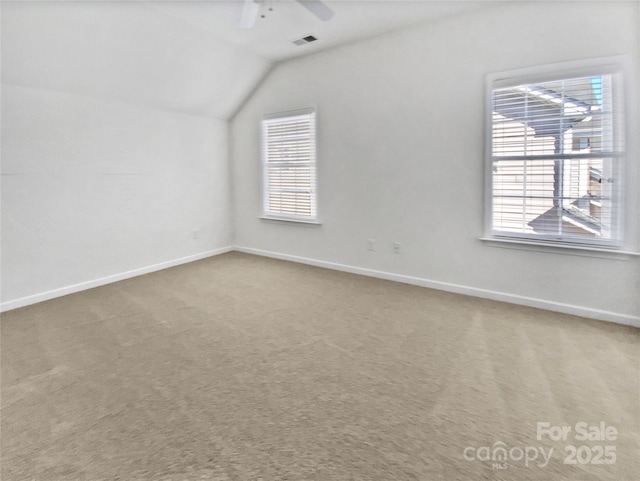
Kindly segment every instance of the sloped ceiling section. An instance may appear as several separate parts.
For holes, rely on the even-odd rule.
[[[31,88],[48,89],[76,94],[113,99],[144,106],[227,120],[269,69],[269,60],[245,48],[218,37],[212,32],[200,29],[169,14],[153,3],[129,2],[2,2],[2,83]]]
[[[484,7],[496,3],[485,0],[322,0],[335,14],[329,21],[322,21],[294,0],[259,0],[260,14],[253,28],[247,29],[238,28],[244,0],[186,0],[170,1],[156,0],[153,6],[174,18],[202,30],[207,31],[235,45],[245,47],[265,58],[276,61],[280,61],[317,52],[325,49],[394,31],[410,26]],[[293,41],[308,35],[314,35],[320,40],[302,48],[295,45]]]
[[[0,4],[2,12],[2,83],[112,99],[163,109],[228,120],[256,87],[274,63],[410,26],[485,7],[498,2],[483,0],[462,1],[458,0],[323,0],[336,13],[330,22],[322,22],[294,0],[261,0],[261,14],[253,29],[238,28],[244,0],[41,0],[3,0]],[[319,40],[303,47],[296,46],[293,41],[308,35],[315,35]]]

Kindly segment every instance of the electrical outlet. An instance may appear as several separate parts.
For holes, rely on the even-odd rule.
[[[401,248],[401,244],[398,242],[394,242],[393,247],[393,252],[396,254],[400,254]]]
[[[375,239],[371,238],[369,238],[368,241],[368,250],[371,251],[375,251]]]
[[[194,240],[198,239],[200,234],[198,229],[194,229],[192,232],[192,237]]]

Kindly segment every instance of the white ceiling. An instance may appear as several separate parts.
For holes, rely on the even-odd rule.
[[[323,2],[335,12],[333,18],[326,22],[319,20],[295,0],[267,0],[261,10],[266,18],[259,18],[252,29],[242,29],[238,26],[245,0],[224,0],[198,1],[182,0],[178,1],[157,1],[150,4],[156,9],[195,28],[208,32],[232,44],[243,47],[267,59],[277,61],[310,54],[317,51],[421,23],[434,20],[485,6],[491,2],[480,0],[466,1],[452,0],[327,0]],[[314,35],[319,41],[301,46],[294,45],[292,41],[308,35]]]
[[[408,26],[483,7],[490,3],[483,1],[331,0],[325,2],[336,13],[330,21],[322,22],[293,0],[269,0],[273,10],[250,31],[238,28],[244,0],[106,1],[53,1],[2,2],[2,83],[8,85],[123,101],[138,105],[222,119],[230,118],[275,62],[312,53]],[[310,34],[319,40],[302,46],[295,46],[291,41]]]

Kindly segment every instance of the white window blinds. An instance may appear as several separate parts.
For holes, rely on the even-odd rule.
[[[620,244],[620,179],[624,150],[621,105],[616,74],[599,74],[544,82],[526,83],[491,90],[492,123],[491,128],[490,219],[492,235],[594,244]]]
[[[293,114],[268,118],[262,121],[262,146],[264,193],[263,205],[264,215],[268,217],[276,217],[294,220],[314,220],[316,216],[316,170],[315,111],[308,110]]]

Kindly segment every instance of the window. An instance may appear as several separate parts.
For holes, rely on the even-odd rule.
[[[280,114],[262,120],[262,148],[264,193],[263,204],[264,216],[288,220],[313,221],[317,218],[316,196],[315,113],[312,109],[288,114]]]
[[[621,185],[624,156],[621,74],[608,63],[572,71],[568,74],[539,74],[490,76],[489,97],[490,106],[488,162],[488,230],[491,237],[524,239],[614,247],[621,245]]]

